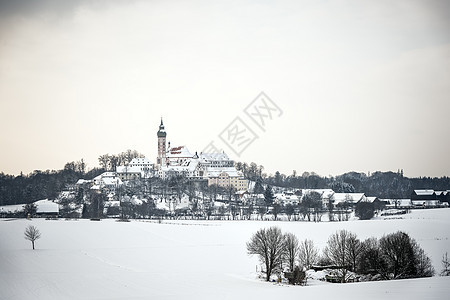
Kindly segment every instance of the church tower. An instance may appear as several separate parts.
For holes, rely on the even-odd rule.
[[[158,152],[157,163],[158,167],[160,167],[165,163],[166,153],[166,131],[165,131],[162,119],[161,117],[161,123],[159,127],[159,129],[157,133],[158,141]]]

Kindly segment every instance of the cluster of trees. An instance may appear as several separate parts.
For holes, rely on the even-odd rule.
[[[7,175],[0,173],[0,205],[24,204],[47,198],[52,199],[56,198],[61,190],[66,189],[68,185],[74,184],[78,179],[86,174],[71,168],[64,168],[63,170],[55,171],[35,171],[27,175],[21,174],[17,176]]]
[[[290,220],[300,215],[305,219],[319,221],[323,211],[318,209],[321,205],[321,198],[318,194],[310,201],[305,201],[300,205],[281,205],[273,202],[275,197],[271,186],[267,186],[263,191],[264,197],[263,202],[250,201],[245,205],[239,198],[234,187],[221,187],[217,185],[208,185],[206,181],[192,181],[181,174],[164,179],[157,177],[141,179],[137,178],[130,180],[124,185],[115,188],[114,200],[120,200],[120,207],[110,207],[106,210],[106,214],[115,216],[120,215],[126,218],[177,217],[191,218],[222,219],[226,218],[239,219],[250,219],[255,212],[262,218],[269,213],[276,221],[281,213],[285,213]],[[60,203],[63,207],[59,214],[63,217],[71,217],[70,204],[83,205],[82,218],[103,217],[104,206],[108,192],[108,187],[101,190],[91,190],[88,185],[78,187],[78,191],[75,196],[71,195],[66,199],[60,199]],[[155,201],[164,201],[170,204],[170,212],[156,209]],[[183,207],[178,207],[183,197],[187,197],[189,202],[189,208]],[[142,205],[136,205],[130,200],[134,197],[145,200]],[[213,206],[216,200],[225,204],[218,207]],[[316,207],[315,211],[309,208]]]
[[[89,184],[78,186],[72,192],[64,194],[66,196],[57,198],[61,206],[60,217],[71,218],[80,217],[80,212],[82,218],[100,218],[105,217],[104,212],[108,216],[120,216],[127,218],[173,217],[219,219],[251,219],[256,214],[261,219],[269,217],[274,220],[278,220],[279,216],[283,214],[290,220],[296,220],[321,221],[322,216],[328,212],[330,220],[348,220],[350,213],[350,205],[343,203],[336,208],[331,204],[326,210],[322,206],[322,200],[320,194],[313,192],[305,195],[303,203],[282,205],[274,202],[274,194],[272,186],[268,185],[264,188],[261,183],[260,189],[264,199],[250,197],[244,205],[236,193],[236,189],[232,187],[222,187],[215,185],[208,186],[206,181],[192,181],[180,174],[163,179],[158,177],[148,178],[135,178],[126,182],[126,184],[115,188],[114,200],[120,200],[120,207],[114,206],[104,209],[107,197],[110,193],[108,186],[98,190],[91,190]],[[81,173],[76,172],[71,166],[77,166],[77,163],[68,163],[62,174],[73,174],[71,178],[75,181]],[[163,200],[170,203],[170,212],[156,209],[155,202]],[[190,208],[179,208],[178,206],[183,197],[189,197]],[[52,196],[46,194],[44,198],[56,198],[62,187],[58,186],[53,189]],[[141,205],[134,205],[131,200],[132,196],[146,201]],[[216,201],[226,202],[224,206],[213,207]],[[34,215],[33,211],[26,210],[25,215]],[[46,184],[41,182],[44,192]]]
[[[106,171],[110,171],[115,170],[116,166],[128,164],[133,158],[140,157],[145,157],[136,150],[128,150],[116,155],[112,155],[106,154],[99,157],[100,168],[96,167],[89,170],[86,163],[83,159],[66,163],[62,170],[49,170],[43,171],[37,170],[27,175],[21,174],[16,176],[0,173],[0,206],[4,205],[25,204],[46,198],[55,199],[61,191],[67,189],[68,185],[73,185],[79,178],[91,179]]]
[[[265,178],[267,174],[263,174],[264,167],[261,165],[258,166],[257,164],[253,162],[249,164],[240,162],[236,162],[235,166],[237,170],[242,172],[245,178],[250,179],[248,180],[256,181],[261,178]]]
[[[300,204],[289,204],[285,205],[274,203],[274,195],[272,187],[268,185],[263,190],[264,199],[247,199],[247,203],[243,203],[239,198],[234,187],[222,187],[215,185],[208,186],[206,182],[198,182],[192,181],[181,175],[177,175],[166,179],[162,179],[157,177],[144,179],[135,179],[128,181],[126,185],[116,189],[116,200],[121,200],[121,208],[108,208],[108,215],[118,215],[117,210],[126,211],[126,216],[132,218],[144,218],[156,216],[161,217],[176,217],[216,219],[230,218],[234,219],[250,219],[256,214],[261,220],[269,215],[275,222],[281,214],[285,214],[289,220],[305,220],[319,222],[324,214],[328,213],[331,220],[348,220],[351,211],[349,205],[341,204],[336,210],[332,204],[328,210],[323,210],[321,195],[315,192],[308,193]],[[171,212],[162,212],[155,208],[154,201],[161,201],[170,202]],[[129,200],[133,196],[148,200],[142,205],[132,205]],[[187,197],[190,204],[189,209],[177,207],[183,197]],[[213,206],[216,201],[226,203],[218,208]],[[86,211],[95,211],[95,207],[85,206]],[[88,200],[93,197],[87,194],[84,199]],[[89,212],[83,215],[89,216]]]
[[[298,189],[315,189],[332,188],[335,192],[344,193],[362,192],[367,195],[394,199],[409,198],[414,189],[424,189],[447,190],[450,185],[450,177],[445,176],[438,178],[424,177],[414,178],[410,178],[403,176],[403,169],[396,172],[381,172],[367,173],[350,172],[337,176],[322,177],[313,172],[305,172],[299,176],[295,171],[290,175],[283,174],[278,171],[273,175],[269,175],[263,173],[264,167],[253,162],[249,164],[243,163],[236,163],[236,168],[244,173],[244,175],[247,179],[255,181],[260,180],[268,184],[275,186]]]
[[[365,275],[373,280],[384,280],[410,278],[427,277],[433,276],[435,272],[430,259],[416,241],[406,233],[400,231],[386,235],[379,239],[369,238],[363,241],[359,240],[355,234],[346,230],[340,230],[330,236],[321,256],[311,240],[299,241],[297,237],[291,233],[284,234],[279,227],[271,227],[267,229],[260,229],[253,235],[247,245],[247,250],[249,254],[258,256],[264,267],[265,278],[268,282],[273,274],[280,274],[284,270],[294,271],[296,266],[304,270],[310,269],[315,264],[321,266],[336,269],[339,282],[346,283],[349,279],[351,274],[358,274]]]
[[[98,160],[101,168],[106,171],[115,171],[117,166],[123,166],[128,165],[131,161],[132,159],[137,158],[142,158],[146,156],[142,154],[135,150],[131,150],[129,149],[125,151],[115,155],[106,154],[99,156]]]
[[[289,176],[276,172],[273,176],[263,173],[264,167],[253,162],[249,164],[237,162],[235,167],[244,173],[246,178],[255,182],[254,193],[265,193],[264,185],[267,185],[297,189],[308,188],[330,188],[337,192],[363,192],[367,195],[376,196],[383,198],[409,198],[413,189],[426,188],[438,190],[446,190],[450,185],[450,177],[432,178],[427,177],[415,178],[404,177],[402,171],[394,172],[376,172],[372,174],[368,174],[353,172],[334,177],[322,177],[314,173],[305,172],[301,175],[297,175],[295,171]],[[62,170],[54,171],[35,171],[27,175],[22,174],[15,176],[0,173],[0,205],[24,204],[47,198],[55,199],[60,191],[66,189],[68,185],[72,185],[80,178],[91,179],[105,171],[113,171],[118,165],[126,165],[134,158],[144,156],[136,150],[128,150],[114,155],[106,154],[99,156],[100,167],[88,170],[87,166],[83,159],[67,163]],[[178,176],[174,176],[175,180],[180,180],[180,183],[170,184],[176,188],[184,185],[184,179]],[[138,188],[152,183],[133,181],[133,185]],[[227,193],[231,195],[230,191],[223,191],[216,188],[212,193],[212,197],[217,197],[213,194]],[[160,189],[165,189],[169,184],[164,183]],[[274,207],[275,215],[281,207]],[[287,212],[292,211],[292,207],[285,207]],[[307,219],[315,214],[310,215],[305,211]],[[317,213],[315,217],[320,217]]]
[[[265,228],[258,230],[247,244],[247,250],[250,255],[257,255],[264,266],[265,280],[269,281],[272,275],[276,273],[280,274],[285,268],[293,272],[296,268],[298,263],[303,267],[308,269],[316,262],[319,256],[317,248],[314,245],[312,241],[307,239],[301,242],[297,238],[294,234],[290,233],[283,234],[280,228],[276,227],[272,227],[265,229]]]
[[[109,207],[106,212],[107,215],[119,215],[123,218],[144,217],[161,213],[155,210],[154,202],[147,202],[139,206],[133,205],[126,196],[139,195],[143,197],[151,195],[152,185],[153,179],[149,179],[141,180],[137,179],[130,181],[128,185],[118,188],[116,198],[117,200],[125,198],[125,201],[121,202],[119,207]],[[81,218],[104,218],[105,204],[107,200],[108,189],[98,190],[91,191],[88,187],[78,187],[78,192],[75,199],[61,199],[63,206],[61,213],[61,217],[72,217],[74,214],[70,207],[70,202],[75,202],[75,204],[82,205],[82,209]],[[106,171],[115,171],[117,166],[127,165],[135,158],[146,157],[137,151],[129,149],[118,154],[108,154],[100,155],[98,159],[101,168],[94,168],[89,174],[85,174],[85,178],[90,179]]]
[[[320,222],[324,214],[328,214],[329,221],[348,221],[352,210],[352,204],[348,201],[340,203],[335,207],[331,201],[324,207],[321,196],[318,192],[312,191],[304,195],[301,203],[291,204],[289,203],[284,205],[277,203],[273,203],[273,194],[271,185],[267,185],[264,191],[264,198],[266,207],[262,206],[258,206],[258,211],[262,217],[268,212],[272,213],[274,221],[278,219],[278,215],[285,214],[288,220],[302,220]],[[356,207],[357,215],[362,219],[369,219],[373,216],[376,209],[380,209],[380,207],[376,207],[373,203],[370,203],[362,208]]]
[[[214,185],[208,186],[206,182],[192,181],[181,175],[174,175],[165,179],[157,177],[143,178],[134,178],[128,181],[123,185],[115,188],[115,193],[112,199],[120,201],[120,206],[115,206],[109,207],[105,210],[105,205],[109,191],[109,187],[103,187],[98,190],[94,190],[90,189],[90,184],[81,185],[77,187],[77,192],[69,194],[66,198],[60,198],[59,201],[63,208],[60,212],[60,216],[65,217],[72,217],[73,213],[73,204],[71,209],[71,203],[78,206],[83,205],[81,218],[100,218],[104,217],[103,211],[110,216],[115,216],[119,215],[124,218],[144,218],[157,217],[161,218],[178,216],[191,217],[205,217],[209,218],[217,213],[223,216],[227,213],[235,217],[238,213],[235,205],[230,205],[215,212],[212,202],[217,201],[229,202],[237,200],[236,189],[232,187],[225,188]],[[155,205],[156,201],[163,201],[170,204],[170,212],[157,209]],[[184,197],[188,198],[190,205],[189,209],[178,207]],[[142,204],[133,204],[132,198],[143,200]]]

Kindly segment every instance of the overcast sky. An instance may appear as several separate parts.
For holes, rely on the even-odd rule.
[[[156,133],[162,116],[172,145],[186,145],[191,152],[202,151],[211,141],[237,161],[256,162],[264,166],[267,173],[281,172],[287,174],[313,171],[323,176],[336,175],[349,171],[370,172],[403,169],[406,176],[450,176],[450,1],[262,1],[60,1],[56,0],[16,1],[0,1],[0,171],[11,174],[28,173],[34,170],[61,169],[66,162],[84,158],[90,168],[98,165],[98,156],[106,153],[115,154],[128,149],[137,149],[154,162],[157,154]],[[236,118],[259,137],[237,154],[218,136],[231,126]],[[265,119],[264,128],[258,127],[244,111],[263,90],[279,109]]]

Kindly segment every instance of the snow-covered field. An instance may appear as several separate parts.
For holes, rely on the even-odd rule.
[[[140,221],[118,222],[111,220],[94,221],[84,220],[75,221],[34,219],[6,220],[0,218],[0,299],[201,299],[344,299],[446,299],[450,293],[450,277],[437,277],[422,279],[345,284],[333,284],[310,280],[307,287],[282,285],[260,281],[256,276],[257,258],[248,256],[246,252],[246,243],[254,232],[262,227],[277,225],[285,232],[294,232],[300,239],[311,238],[321,250],[324,246],[329,235],[340,229],[347,229],[357,234],[361,240],[371,236],[379,237],[400,230],[407,232],[415,238],[432,259],[437,272],[441,272],[441,258],[446,251],[450,252],[450,209],[414,211],[410,214],[387,220],[356,221],[327,223],[297,222],[230,221],[165,221],[161,223]],[[43,237],[36,242],[37,250],[31,250],[31,243],[23,238],[24,229],[31,224],[37,226]]]

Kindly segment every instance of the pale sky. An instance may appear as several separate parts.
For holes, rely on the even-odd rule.
[[[348,171],[366,172],[403,170],[408,177],[450,175],[450,1],[188,1],[61,1],[57,0],[15,1],[0,0],[0,171],[11,174],[28,173],[34,170],[61,169],[66,162],[84,158],[90,168],[98,165],[98,156],[106,153],[115,154],[128,149],[137,149],[154,162],[157,154],[157,131],[162,115],[171,145],[186,145],[191,152],[202,151],[211,141],[237,161],[256,162],[265,166],[267,174],[279,171],[288,175],[294,170],[299,174],[313,171],[324,176],[341,174]],[[237,116],[259,137],[238,155],[218,137]],[[283,112],[266,121],[264,132],[243,111],[263,91]]]

